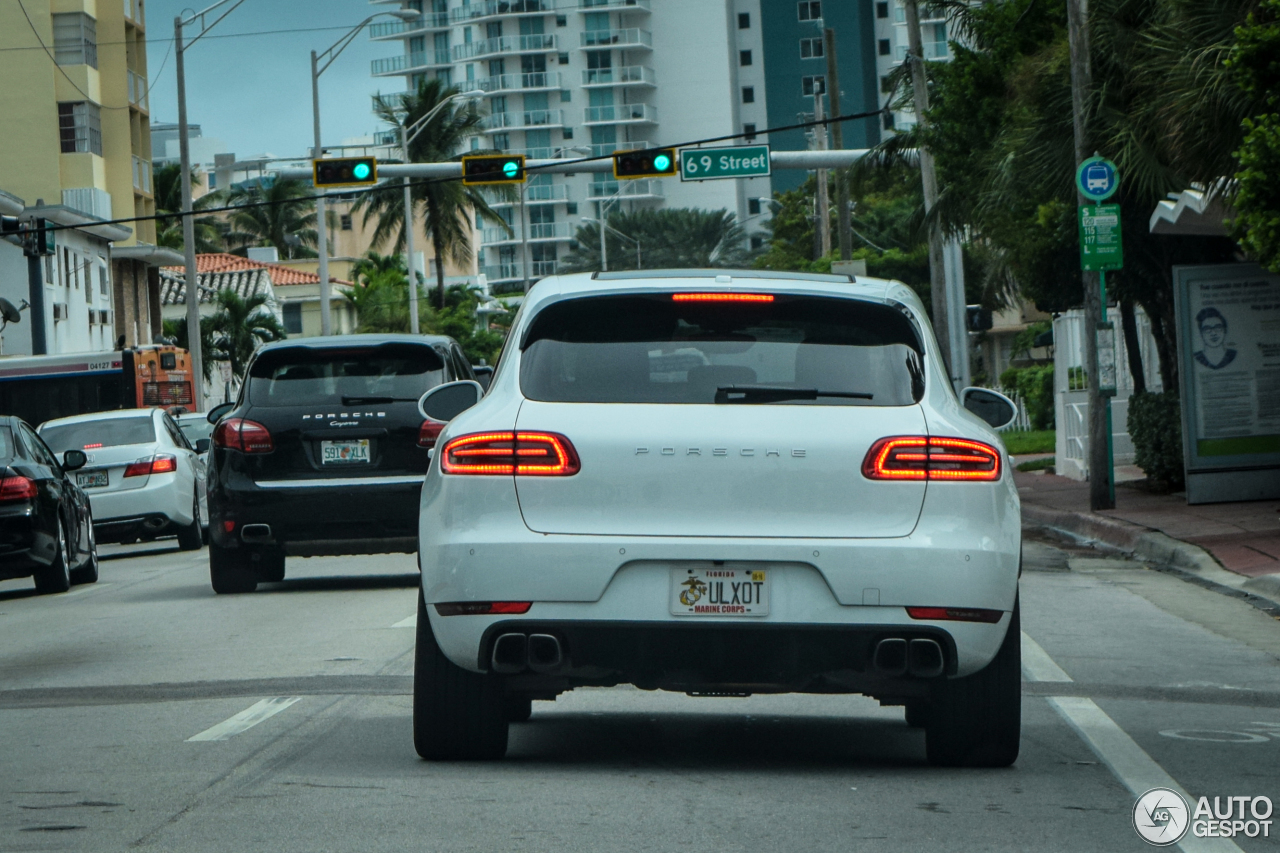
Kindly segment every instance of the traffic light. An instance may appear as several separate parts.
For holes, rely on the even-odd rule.
[[[319,159],[313,160],[313,182],[316,187],[370,186],[377,183],[377,160],[373,157],[356,157],[352,158]]]
[[[675,148],[659,148],[635,151],[620,152],[613,155],[613,168],[615,179],[631,179],[670,176],[678,174],[679,167]]]
[[[463,173],[462,180],[465,185],[477,185],[523,183],[526,179],[524,155],[469,155],[462,158]]]

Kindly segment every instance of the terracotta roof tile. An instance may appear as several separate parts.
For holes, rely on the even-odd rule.
[[[198,273],[221,273],[268,269],[273,285],[277,287],[290,285],[315,284],[320,281],[318,274],[302,271],[283,265],[256,261],[229,253],[202,253],[196,255],[196,264]],[[353,283],[331,276],[330,282],[349,285]],[[181,267],[165,268],[177,271]]]

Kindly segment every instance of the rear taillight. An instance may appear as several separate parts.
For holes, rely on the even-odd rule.
[[[268,429],[260,423],[240,418],[229,418],[218,422],[213,434],[213,446],[233,449],[246,453],[266,453],[274,451],[273,439]]]
[[[864,459],[862,470],[866,478],[880,480],[970,480],[987,481],[998,480],[1001,474],[1000,453],[996,448],[980,442],[957,438],[914,436],[899,436],[880,439],[871,448]]]
[[[447,424],[431,420],[425,420],[421,424],[417,443],[419,447],[428,448],[433,448],[439,436]]]
[[[176,456],[168,455],[157,455],[131,463],[125,468],[124,477],[147,476],[151,474],[171,473],[177,470]]]
[[[506,431],[464,435],[452,439],[445,444],[441,457],[441,467],[446,474],[464,475],[570,476],[580,471],[579,459],[570,441],[564,436],[552,433],[522,431],[514,432]]]
[[[906,607],[907,612],[913,619],[926,620],[982,622],[992,624],[999,622],[1004,615],[1003,611],[990,609],[972,608],[914,607]]]
[[[531,607],[531,602],[458,602],[456,603],[442,603],[434,605],[439,615],[444,616],[467,615],[511,614],[523,614],[528,612]]]
[[[36,499],[38,495],[38,489],[36,483],[32,479],[19,475],[4,477],[0,485],[0,503],[30,500]]]

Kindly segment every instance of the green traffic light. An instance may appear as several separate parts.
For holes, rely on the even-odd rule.
[[[518,175],[519,169],[519,164],[514,161],[508,161],[503,164],[502,169],[505,176],[509,178],[514,178]]]
[[[671,165],[671,158],[665,154],[660,154],[655,156],[653,162],[654,169],[658,171],[665,171],[669,169]]]
[[[365,180],[369,178],[371,171],[370,166],[366,163],[362,162],[356,164],[353,170],[354,177],[358,180]]]

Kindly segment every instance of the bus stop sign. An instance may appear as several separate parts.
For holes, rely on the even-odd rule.
[[[1085,198],[1094,202],[1101,202],[1111,197],[1118,189],[1119,178],[1116,164],[1104,158],[1095,156],[1082,161],[1077,170],[1076,181],[1078,191]]]

